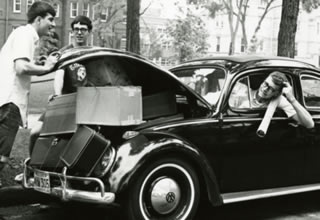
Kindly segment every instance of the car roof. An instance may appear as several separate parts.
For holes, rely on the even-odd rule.
[[[172,68],[171,71],[174,71],[181,68],[195,66],[205,66],[216,65],[225,67],[231,70],[235,69],[240,70],[250,69],[256,67],[291,67],[307,69],[311,69],[316,71],[320,71],[320,69],[313,65],[305,62],[290,58],[286,57],[274,56],[269,56],[247,55],[232,55],[230,56],[215,56],[211,57],[192,60],[183,63]]]

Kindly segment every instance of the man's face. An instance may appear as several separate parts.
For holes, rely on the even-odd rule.
[[[259,96],[264,99],[270,99],[279,95],[280,90],[280,86],[276,85],[273,81],[271,76],[267,77],[261,85],[260,85],[258,93]]]
[[[79,24],[81,23],[77,23],[73,25],[73,35],[76,46],[86,46],[87,44],[88,38],[90,34],[89,30],[88,29],[87,25]]]
[[[47,14],[44,18],[40,17],[39,22],[39,29],[38,33],[40,37],[42,36],[49,35],[51,30],[55,30],[54,29],[56,25],[54,19],[54,18],[51,14],[47,13]]]

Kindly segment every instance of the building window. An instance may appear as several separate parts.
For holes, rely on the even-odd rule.
[[[216,52],[220,52],[220,42],[221,44],[220,40],[221,42],[221,37],[217,37],[216,40],[217,38],[216,51]]]
[[[244,44],[245,40],[244,38],[241,38],[241,46],[240,51],[243,52],[245,51],[245,42]]]
[[[58,3],[54,3],[53,6],[56,12],[56,17],[59,17],[60,9],[60,5]]]
[[[260,51],[263,51],[264,47],[264,41],[261,41],[260,44]]]
[[[78,3],[76,2],[71,2],[70,5],[70,16],[71,18],[75,18],[78,14]]]
[[[26,7],[27,5],[26,11],[28,11],[31,6],[34,2],[34,0],[27,0],[27,2]]]
[[[266,7],[267,2],[264,0],[260,0],[260,5],[264,7],[265,5]]]
[[[89,15],[90,9],[89,11],[90,5],[89,3],[84,3],[83,6],[83,13],[81,13],[85,16],[89,17],[90,13]]]
[[[101,22],[106,22],[107,21],[108,13],[109,10],[104,8],[104,9],[101,10],[101,12],[100,16]]]
[[[126,50],[126,37],[122,37],[121,39],[120,48],[122,50]]]
[[[21,0],[13,0],[13,12],[16,13],[20,13],[21,11]]]

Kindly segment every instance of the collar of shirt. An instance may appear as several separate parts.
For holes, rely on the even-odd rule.
[[[268,102],[259,102],[257,98],[257,95],[258,91],[253,91],[252,96],[252,101],[253,107],[263,107],[267,106]]]

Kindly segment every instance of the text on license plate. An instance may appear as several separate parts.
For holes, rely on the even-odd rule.
[[[35,170],[34,175],[34,189],[38,191],[46,193],[50,193],[50,181],[49,174],[46,172],[39,171]]]

